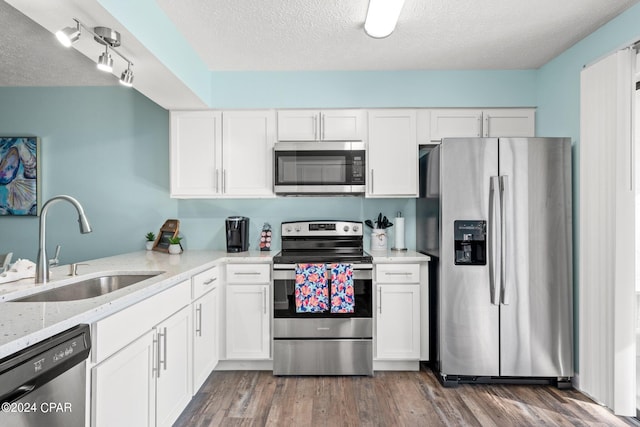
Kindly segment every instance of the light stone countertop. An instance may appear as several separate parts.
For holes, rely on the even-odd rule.
[[[178,256],[154,251],[141,251],[88,261],[78,267],[79,274],[73,278],[68,276],[68,266],[52,267],[50,282],[45,285],[35,285],[33,278],[25,279],[0,285],[0,314],[0,359],[81,323],[91,323],[147,298],[190,278],[192,275],[223,262],[248,262],[271,263],[272,254],[268,252],[245,252],[232,254],[221,251],[186,251]],[[75,301],[45,302],[10,302],[13,299],[61,286],[77,281],[112,273],[145,273],[147,272],[163,272],[154,277],[98,297]]]
[[[385,251],[369,251],[369,253],[373,258],[373,263],[398,263],[421,262],[426,262],[431,259],[429,256],[412,250],[398,251],[389,249]]]
[[[172,255],[155,251],[141,251],[82,262],[78,267],[78,275],[74,277],[68,276],[69,266],[52,267],[50,281],[45,285],[35,285],[33,277],[9,283],[0,284],[0,359],[81,323],[92,323],[169,288],[214,265],[231,262],[238,263],[271,263],[274,253],[255,251],[236,253],[229,253],[222,251],[206,251],[188,250],[179,255]],[[148,272],[161,273],[154,277],[101,296],[75,301],[45,302],[12,302],[11,300],[69,284],[78,281],[108,274],[139,274]],[[424,262],[430,260],[428,256],[412,251],[395,251],[389,250],[385,252],[370,252],[374,263],[413,262]]]

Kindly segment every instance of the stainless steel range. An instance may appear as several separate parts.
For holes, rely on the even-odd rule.
[[[273,303],[274,329],[274,375],[373,375],[372,269],[372,257],[363,251],[363,223],[350,221],[299,221],[281,223],[282,251],[273,258],[274,299]],[[337,265],[346,266],[352,273],[354,302],[350,312],[334,312],[330,309],[304,313],[296,303],[296,278],[300,276],[300,268],[305,265],[321,266],[323,271],[328,272]],[[331,279],[327,277],[329,289]]]

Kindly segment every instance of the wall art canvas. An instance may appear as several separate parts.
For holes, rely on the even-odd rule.
[[[40,203],[40,172],[39,137],[0,137],[0,216],[38,216]]]

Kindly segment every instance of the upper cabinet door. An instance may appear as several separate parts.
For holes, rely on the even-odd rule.
[[[277,141],[361,141],[365,139],[366,133],[366,110],[279,110],[277,114]]]
[[[431,141],[440,141],[444,138],[451,137],[482,137],[482,110],[468,109],[444,109],[442,110],[431,110]]]
[[[170,115],[171,131],[170,154],[171,197],[182,198],[188,197],[198,198],[215,196],[220,193],[221,155],[221,113],[214,111],[172,111]]]
[[[275,112],[268,110],[260,110],[256,111],[223,111],[223,168],[222,189],[224,196],[235,197],[267,197],[274,196],[273,189],[273,146],[275,138]]]
[[[493,109],[483,111],[483,137],[535,137],[535,109]]]
[[[368,123],[369,129],[368,154],[368,174],[367,197],[418,197],[418,152],[416,122],[416,111],[412,109],[391,109],[389,110],[370,110]]]
[[[321,123],[320,130],[320,139],[324,141],[361,141],[365,139],[366,131],[366,110],[323,110],[320,114]]]
[[[314,141],[319,140],[319,111],[315,110],[279,110],[277,113],[277,137],[278,141]]]

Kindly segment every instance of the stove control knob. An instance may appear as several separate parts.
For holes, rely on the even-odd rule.
[[[353,231],[356,232],[358,232],[359,227],[357,226],[359,225],[354,225],[353,227]]]
[[[297,232],[301,232],[301,228],[302,229],[300,225],[296,225],[295,230]]]
[[[346,224],[343,228],[344,232],[348,232],[349,230],[349,226],[347,225]]]
[[[292,230],[291,226],[288,226],[285,228],[285,232],[290,233]]]

